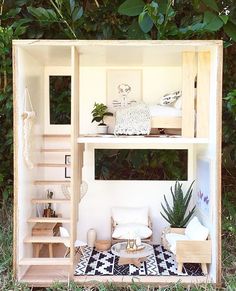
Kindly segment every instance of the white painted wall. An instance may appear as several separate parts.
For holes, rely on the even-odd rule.
[[[89,228],[95,228],[99,239],[109,239],[111,236],[110,230],[111,214],[111,208],[119,206],[126,207],[136,207],[145,206],[149,207],[151,219],[153,223],[153,238],[155,242],[160,242],[161,233],[164,227],[168,225],[168,224],[162,217],[160,213],[162,209],[161,204],[164,200],[164,193],[168,199],[171,196],[170,187],[174,185],[175,181],[99,181],[94,179],[94,149],[102,146],[100,145],[87,145],[84,154],[84,159],[83,178],[88,184],[88,191],[82,200],[79,206],[78,238],[82,240],[86,241],[86,235]],[[184,189],[187,189],[192,181],[194,172],[193,169],[192,159],[190,158],[189,163],[188,182],[183,182]],[[193,146],[183,145],[179,147],[189,149],[189,157],[193,154]],[[154,143],[150,148],[158,148]],[[130,147],[136,148],[136,145],[130,145]]]
[[[18,126],[18,136],[19,146],[17,150],[18,158],[18,162],[17,164],[19,177],[18,184],[18,219],[19,223],[18,226],[18,260],[24,257],[32,257],[32,245],[23,243],[23,241],[26,236],[31,234],[32,225],[26,222],[30,216],[35,213],[34,205],[32,208],[31,199],[37,195],[35,186],[33,186],[33,182],[36,176],[36,168],[32,169],[27,168],[22,154],[23,150],[23,120],[21,116],[24,110],[24,105],[25,87],[28,87],[33,107],[36,112],[36,116],[32,139],[32,157],[35,165],[39,161],[40,157],[38,150],[42,141],[40,136],[43,131],[43,123],[44,119],[43,104],[44,100],[43,96],[43,68],[38,61],[25,51],[19,47],[17,54],[18,63],[17,70],[17,78],[16,82],[17,90],[17,105],[16,109],[18,112],[17,122]],[[28,103],[26,110],[30,110]],[[22,267],[21,273],[24,271]]]
[[[80,67],[80,134],[96,133],[96,122],[91,123],[92,117],[91,112],[95,102],[106,104],[106,75],[107,69],[129,69],[131,68],[110,67],[94,66],[84,67]],[[170,67],[164,66],[162,67],[138,67],[135,69],[142,69],[142,100],[148,104],[158,104],[160,97],[165,94],[176,90],[180,90],[182,85],[182,67]],[[113,121],[114,121],[112,117],[107,117],[106,122],[110,127],[110,131],[112,131]],[[132,70],[136,68],[133,66]]]

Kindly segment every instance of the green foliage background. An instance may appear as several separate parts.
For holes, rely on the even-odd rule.
[[[1,219],[5,219],[11,207],[13,198],[13,166],[12,95],[12,56],[11,45],[12,39],[24,38],[39,39],[164,39],[222,39],[224,43],[223,123],[223,157],[222,161],[223,187],[223,222],[224,236],[226,240],[236,234],[236,169],[235,165],[236,157],[236,46],[236,0],[224,0],[220,1],[214,0],[156,0],[152,1],[134,0],[49,0],[0,0],[0,197]]]

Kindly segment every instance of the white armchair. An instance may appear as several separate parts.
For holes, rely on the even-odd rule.
[[[129,239],[139,238],[143,241],[150,242],[152,239],[152,227],[150,218],[148,215],[148,208],[144,207],[136,208],[117,207],[112,209],[111,226],[111,238],[112,244]]]
[[[176,261],[178,265],[178,272],[182,272],[182,268],[184,263],[200,263],[204,274],[207,274],[207,264],[211,263],[211,241],[209,235],[209,230],[200,223],[197,217],[193,217],[187,226],[186,229],[182,228],[168,228],[163,231],[162,238],[162,243],[165,248],[173,253],[176,257]]]

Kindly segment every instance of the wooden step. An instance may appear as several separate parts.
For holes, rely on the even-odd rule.
[[[68,218],[56,217],[32,217],[27,220],[30,223],[35,223],[39,222],[46,223],[69,223],[72,221]]]
[[[38,163],[37,166],[40,167],[58,167],[69,168],[72,166],[69,164],[62,164],[48,163]]]
[[[70,138],[71,135],[69,134],[43,134],[42,136],[45,138]]]
[[[64,180],[35,180],[34,183],[36,185],[65,185],[63,184],[67,185],[70,185],[70,181]]]
[[[26,266],[35,265],[71,265],[72,263],[70,259],[71,258],[24,258],[19,261],[19,265],[28,265]]]
[[[51,236],[29,236],[24,239],[24,243],[62,243],[68,245],[70,244],[70,239],[69,237]]]
[[[72,151],[69,149],[61,149],[63,148],[60,149],[56,148],[58,149],[52,148],[43,148],[39,151],[44,152],[50,152],[51,153],[56,152],[54,153],[61,152],[67,152],[65,153]]]
[[[34,204],[38,204],[51,203],[67,203],[71,201],[70,199],[33,199],[30,201]]]

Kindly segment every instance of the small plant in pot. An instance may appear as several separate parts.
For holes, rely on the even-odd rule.
[[[93,122],[95,121],[99,123],[97,127],[97,133],[102,134],[107,134],[108,130],[108,126],[105,124],[104,120],[105,116],[113,116],[113,113],[112,113],[108,111],[108,107],[105,104],[101,103],[96,103],[95,101],[94,107],[91,113],[92,113],[93,118],[92,121]]]
[[[161,205],[164,211],[164,215],[162,212],[161,214],[164,219],[168,222],[170,223],[170,227],[177,228],[182,228],[186,226],[193,214],[195,210],[195,206],[191,209],[187,215],[186,214],[189,204],[190,201],[192,196],[193,188],[192,188],[194,181],[193,181],[185,194],[183,193],[182,186],[184,184],[180,184],[178,180],[175,183],[174,190],[172,187],[170,188],[173,202],[172,207],[170,205],[167,200],[165,195],[164,194],[164,198],[166,206],[165,207],[162,203]]]
[[[166,227],[163,231],[161,237],[161,242],[165,249],[171,251],[171,247],[169,243],[166,238],[167,233],[184,234],[185,232],[185,227],[189,221],[193,214],[195,210],[195,206],[191,209],[187,215],[186,214],[192,195],[192,188],[194,181],[193,181],[185,194],[183,193],[182,186],[177,180],[175,183],[174,190],[172,187],[170,188],[173,202],[171,207],[164,194],[164,198],[166,206],[161,204],[165,214],[161,213],[162,217],[168,222],[170,223],[170,227]]]

